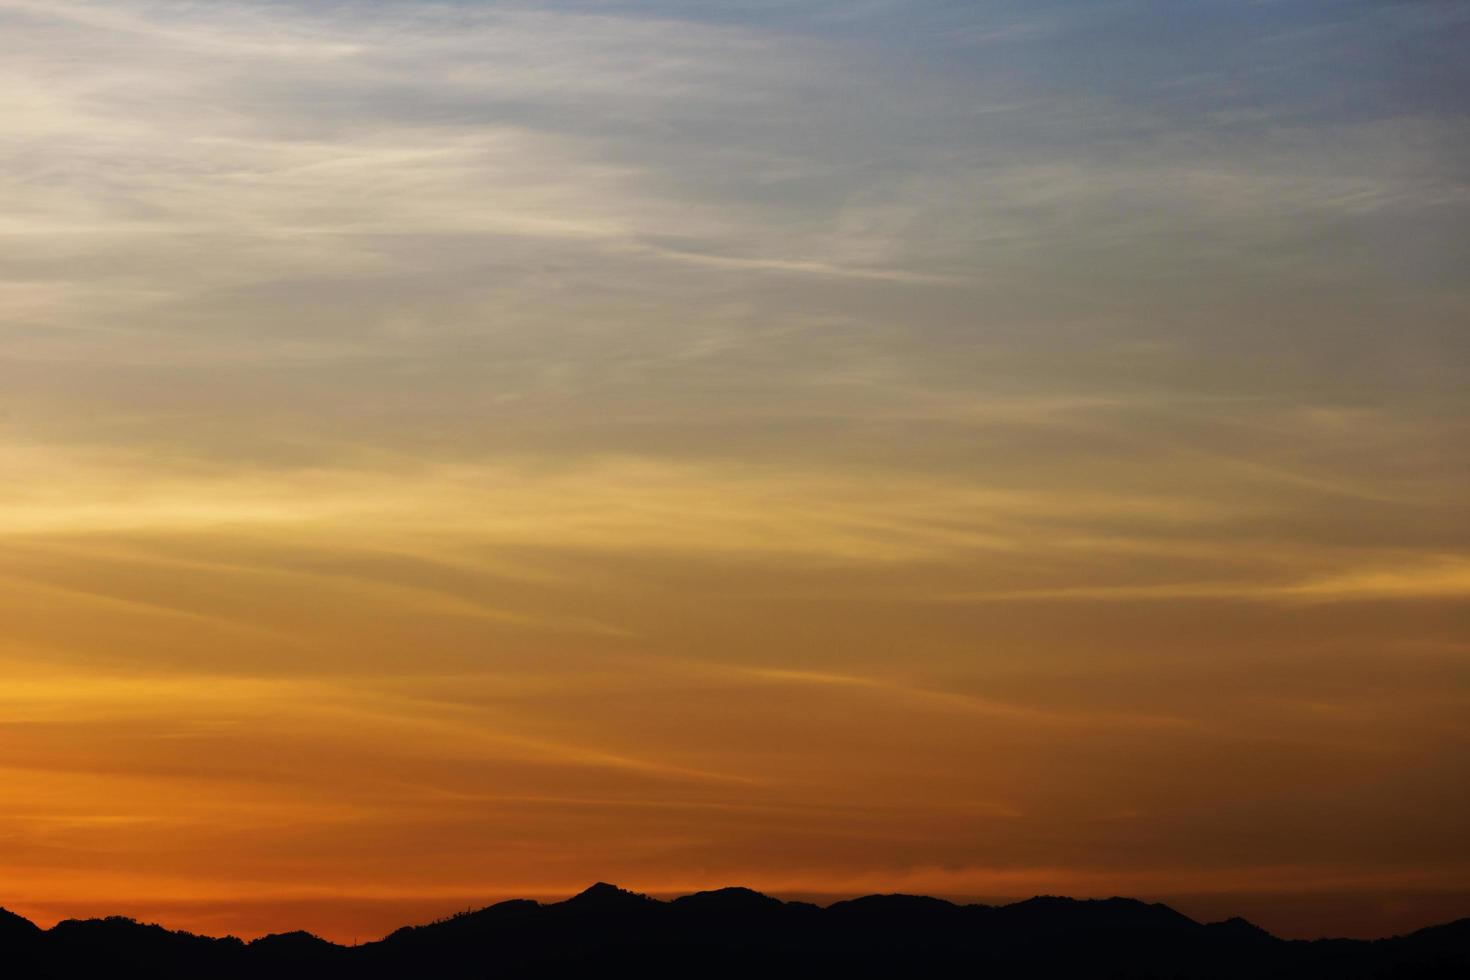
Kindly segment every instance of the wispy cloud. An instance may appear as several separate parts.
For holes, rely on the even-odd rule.
[[[1079,601],[1160,602],[1184,600],[1256,601],[1278,603],[1330,603],[1334,602],[1461,599],[1470,595],[1470,557],[1427,554],[1411,564],[1383,567],[1352,568],[1304,579],[1275,582],[1246,581],[1206,582],[1187,581],[1128,585],[1093,585],[982,592],[945,596],[942,601],[971,602]]]

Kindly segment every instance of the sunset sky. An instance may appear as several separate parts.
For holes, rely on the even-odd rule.
[[[1454,2],[989,2],[491,3],[0,0],[0,905],[38,920],[120,913],[219,935],[306,928],[344,942],[510,896],[563,897],[599,879],[658,894],[739,883],[789,897],[908,891],[995,902],[1044,893],[1141,896],[1206,919],[1240,914],[1286,936],[1379,935],[1470,914],[1470,65],[1470,5]]]

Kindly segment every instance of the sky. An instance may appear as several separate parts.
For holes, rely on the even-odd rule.
[[[1470,914],[1470,60],[1470,5],[1457,2],[998,2],[490,3],[0,0],[0,905],[42,921],[115,912],[220,935],[306,928],[345,942],[510,896],[564,897],[599,879],[660,895],[736,883],[791,897],[906,891],[993,902],[1051,893],[1160,899],[1202,919],[1241,914],[1285,936],[1382,935]]]

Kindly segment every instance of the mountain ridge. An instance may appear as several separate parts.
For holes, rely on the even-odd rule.
[[[862,896],[825,905],[784,901],[741,886],[713,889],[664,900],[600,882],[561,902],[511,899],[427,924],[406,926],[370,943],[345,947],[300,930],[253,938],[200,936],[122,917],[64,920],[46,930],[0,907],[0,972],[46,980],[109,976],[246,978],[268,975],[277,980],[323,975],[367,978],[409,976],[554,977],[618,967],[645,976],[807,976],[815,972],[859,976],[931,974],[960,970],[1004,977],[1457,977],[1470,976],[1470,917],[1379,940],[1284,940],[1239,917],[1203,924],[1165,905],[1118,897],[1094,900],[1042,895],[1007,905],[960,904],[927,896],[896,894]]]

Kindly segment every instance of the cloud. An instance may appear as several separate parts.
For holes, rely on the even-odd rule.
[[[1427,554],[1410,563],[1386,566],[1351,568],[1302,579],[1276,582],[1249,581],[1203,582],[1184,581],[1152,584],[1118,585],[1094,585],[981,592],[944,596],[941,601],[962,602],[1017,602],[1040,601],[1159,602],[1186,600],[1253,601],[1280,603],[1323,603],[1372,601],[1461,599],[1470,596],[1470,556]]]
[[[779,668],[747,668],[742,673],[760,680],[782,683],[871,691],[884,696],[943,710],[955,711],[1031,725],[1066,725],[1094,729],[1117,726],[1152,728],[1191,727],[1189,719],[1164,715],[1129,714],[1090,710],[1068,712],[917,685],[893,679],[810,670]]]
[[[475,463],[397,459],[368,466],[336,468],[168,471],[145,456],[58,453],[37,449],[7,452],[7,466],[31,478],[10,488],[0,534],[20,537],[52,533],[173,532],[255,528],[296,535],[347,533],[367,522],[377,538],[455,534],[465,539],[590,548],[659,548],[823,556],[864,560],[913,560],[959,551],[1014,551],[1036,546],[1049,537],[1046,524],[1130,517],[1156,524],[1213,524],[1244,509],[1199,499],[1108,492],[1064,493],[979,485],[931,475],[810,466],[738,465],[718,461],[679,463],[647,457],[611,456],[550,465],[534,457]]]
[[[282,276],[290,268],[320,275],[358,263],[357,274],[372,274],[401,261],[389,245],[363,244],[364,236],[477,236],[493,251],[496,236],[531,237],[721,268],[819,275],[924,278],[918,271],[847,265],[821,253],[793,252],[744,210],[753,202],[705,202],[672,186],[660,147],[678,150],[678,139],[661,133],[655,107],[704,114],[768,100],[784,86],[804,86],[816,79],[815,51],[743,28],[584,14],[423,6],[318,13],[281,6],[145,4],[35,4],[16,1],[3,4],[16,35],[48,46],[18,49],[8,69],[9,145],[27,149],[7,170],[9,188],[27,190],[1,230],[4,234],[64,238],[106,255],[125,241],[155,252],[153,275],[194,267],[194,285]],[[210,239],[228,260],[202,263],[170,254],[166,243],[181,236]],[[623,133],[599,123],[592,105],[625,117]],[[69,44],[90,52],[81,68],[58,55]],[[744,158],[745,167],[779,165],[779,151]],[[674,236],[694,244],[689,250],[652,243]]]

